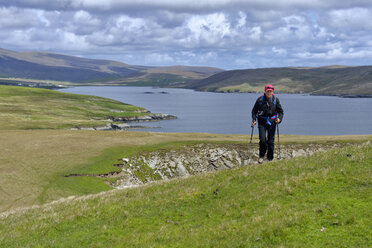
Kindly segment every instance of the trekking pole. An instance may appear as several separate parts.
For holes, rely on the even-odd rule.
[[[279,132],[279,123],[277,124],[277,128],[278,142],[278,153],[279,151],[278,156],[278,160],[281,158],[280,153],[280,147]]]
[[[252,144],[252,139],[253,135],[254,127],[255,126],[251,125],[252,131],[251,130],[250,144]]]

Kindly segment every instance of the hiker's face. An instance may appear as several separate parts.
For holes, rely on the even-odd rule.
[[[265,93],[267,98],[270,98],[272,96],[273,92],[272,90],[267,90]]]

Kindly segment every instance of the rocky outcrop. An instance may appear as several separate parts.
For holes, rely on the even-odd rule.
[[[248,166],[253,164],[257,164],[258,156],[258,152],[257,145],[253,146],[224,144],[222,145],[201,144],[192,146],[186,146],[179,150],[157,151],[141,154],[127,158],[118,159],[121,163],[114,165],[122,168],[122,174],[116,178],[119,180],[111,186],[118,188],[130,187],[134,185],[139,185],[153,181],[170,179],[180,177],[184,177],[212,171],[229,169],[244,166]],[[279,159],[284,159],[302,156],[307,156],[311,155],[315,152],[323,151],[327,149],[340,147],[341,145],[337,144],[331,145],[324,145],[311,144],[307,145],[291,145],[281,146]],[[279,155],[277,148],[276,160]]]
[[[157,121],[164,120],[175,119],[178,117],[168,114],[150,113],[150,114],[142,116],[132,117],[109,117],[110,120],[116,122],[122,122],[126,123],[135,122],[142,122]]]
[[[76,127],[71,129],[74,130],[95,130],[102,131],[123,130],[136,129],[140,129],[151,128],[139,125],[131,125],[127,123],[143,122],[147,122],[158,121],[164,120],[177,119],[177,117],[172,115],[166,114],[161,114],[146,112],[150,114],[148,114],[143,116],[131,117],[111,117],[113,116],[108,117],[108,121],[111,121],[107,125],[98,127]],[[155,127],[150,127],[153,128]]]
[[[112,165],[122,169],[104,174],[74,174],[66,175],[66,177],[87,176],[103,178],[113,178],[118,180],[112,180],[106,183],[113,187],[118,188],[123,188],[141,185],[149,182],[161,180],[166,180],[179,177],[185,177],[202,173],[230,169],[243,166],[249,166],[258,163],[258,145],[228,144],[200,144],[196,145],[186,146],[176,150],[160,150],[138,154],[127,158],[122,158],[118,159],[119,163]],[[282,145],[279,152],[279,147],[276,148],[276,152],[274,160],[283,159],[288,159],[296,157],[307,156],[333,148],[339,148],[350,144],[342,144],[337,143],[333,144],[302,144]]]

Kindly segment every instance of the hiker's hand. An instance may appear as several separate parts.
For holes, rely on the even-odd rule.
[[[276,123],[278,123],[279,124],[281,120],[278,118],[276,119]]]
[[[252,127],[256,125],[256,121],[252,121],[251,126]]]

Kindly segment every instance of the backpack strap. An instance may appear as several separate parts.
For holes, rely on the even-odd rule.
[[[273,94],[274,98],[274,104],[276,108],[277,105],[276,96],[277,95]],[[261,96],[259,101],[260,105],[262,103],[264,98],[264,94],[262,95]]]

